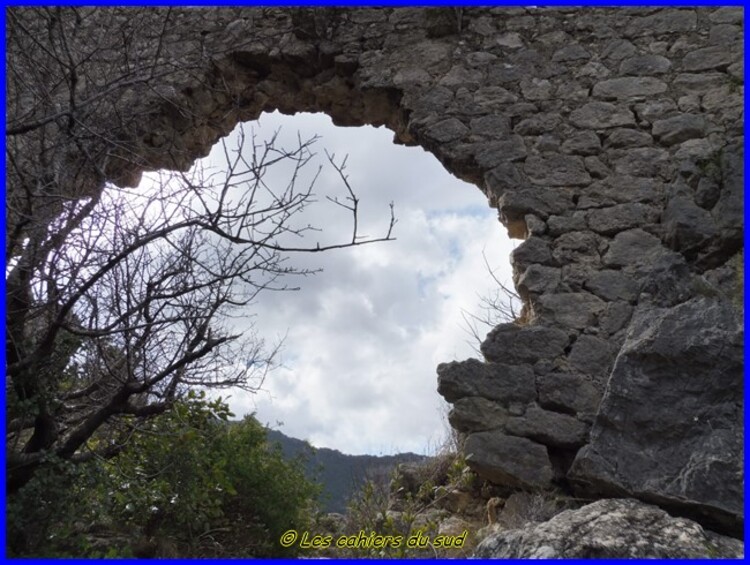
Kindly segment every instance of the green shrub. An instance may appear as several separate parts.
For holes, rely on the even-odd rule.
[[[193,394],[170,411],[139,426],[126,451],[110,461],[93,462],[89,465],[51,462],[8,502],[9,553],[15,555],[101,557],[127,556],[152,557],[265,557],[294,555],[295,548],[282,548],[278,538],[288,529],[306,529],[318,488],[304,477],[301,461],[285,462],[279,450],[269,448],[264,428],[251,416],[240,422],[229,422],[230,412],[221,400],[208,401],[202,394]]]

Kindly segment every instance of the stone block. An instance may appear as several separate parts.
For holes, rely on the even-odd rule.
[[[581,155],[593,155],[598,154],[601,150],[601,143],[598,136],[592,131],[583,131],[573,135],[564,141],[561,148],[563,153]]]
[[[740,58],[741,49],[733,49],[723,45],[702,48],[688,53],[684,57],[682,63],[683,70],[687,72],[696,72],[716,69],[723,70]]]
[[[509,418],[503,426],[507,434],[515,436],[525,437],[547,446],[569,449],[574,449],[582,446],[586,441],[589,430],[589,425],[569,415],[542,409],[537,404],[531,404],[523,416]]]
[[[538,402],[542,407],[552,410],[573,414],[577,414],[580,419],[592,422],[602,397],[603,387],[599,388],[592,380],[579,374],[567,373],[549,373],[538,378],[539,398]]]
[[[535,184],[549,186],[584,186],[590,183],[592,179],[586,170],[580,157],[557,154],[547,154],[543,156],[532,155],[527,158],[524,166],[524,170],[531,182]]]
[[[653,138],[648,132],[628,128],[618,128],[610,133],[604,143],[605,148],[610,148],[644,147],[653,144]]]
[[[553,477],[553,471],[546,447],[528,439],[510,436],[498,431],[486,431],[469,435],[464,446],[467,464],[482,478],[498,485],[536,490],[548,488]]]
[[[516,286],[520,295],[527,298],[529,294],[539,294],[555,291],[560,283],[561,275],[561,269],[539,265],[530,265],[518,279]]]
[[[551,249],[548,242],[540,237],[536,236],[530,236],[511,252],[511,264],[520,269],[524,269],[531,264],[537,264],[553,266],[557,266],[557,261],[553,258]]]
[[[563,264],[578,263],[592,265],[598,265],[600,262],[600,251],[603,246],[604,241],[602,237],[589,231],[578,231],[564,233],[555,240],[552,255],[557,264]]]
[[[534,115],[519,122],[514,129],[514,132],[524,136],[535,135],[540,135],[545,133],[557,131],[562,121],[560,114],[550,113],[541,113],[543,114]]]
[[[529,365],[515,365],[499,363],[486,363],[473,359],[460,362],[443,363],[437,366],[438,380],[438,391],[448,402],[455,402],[462,398],[479,396],[489,400],[493,400],[507,404],[513,402],[529,403],[536,397],[533,371]],[[513,351],[504,356],[511,364],[516,358]],[[499,351],[493,358],[504,357]]]
[[[627,203],[605,208],[590,210],[587,215],[587,221],[589,229],[597,233],[610,236],[622,231],[655,223],[659,220],[660,212],[657,208],[646,204],[638,203]]]
[[[461,121],[455,118],[448,118],[432,125],[426,130],[425,135],[431,139],[441,143],[446,143],[460,139],[470,130]]]
[[[634,278],[619,270],[613,270],[607,269],[595,272],[584,284],[585,289],[602,298],[608,301],[613,301],[620,300],[628,302],[632,302],[638,297],[639,285]]]
[[[552,360],[562,355],[569,342],[568,333],[554,328],[538,326],[520,326],[513,324],[501,324],[492,330],[481,345],[481,350],[484,356],[490,361],[511,364],[533,364],[541,360]]]
[[[618,150],[612,157],[614,160],[614,169],[617,174],[651,178],[660,178],[664,180],[671,180],[675,169],[675,165],[668,151],[662,148],[650,147],[644,147],[625,150]]]
[[[617,99],[626,99],[636,97],[651,97],[665,92],[668,89],[666,83],[658,79],[651,77],[621,77],[607,80],[597,83],[593,88],[592,95],[596,97],[610,100]]]
[[[608,341],[589,335],[580,335],[572,347],[568,357],[568,361],[571,367],[578,373],[592,377],[595,377],[598,382],[605,382],[610,370],[616,354],[616,350]]]
[[[660,257],[670,252],[663,246],[659,238],[644,231],[639,228],[621,232],[616,235],[602,259],[605,265],[616,268],[621,267],[650,265]]]
[[[662,120],[657,120],[653,122],[652,134],[663,144],[670,146],[680,143],[689,139],[698,138],[702,137],[705,133],[706,129],[706,124],[705,120],[702,116],[694,114],[681,114]]]
[[[577,127],[584,129],[603,129],[622,126],[635,125],[635,118],[632,112],[626,107],[620,107],[610,103],[597,101],[589,103],[578,109],[570,113],[570,122]]]
[[[465,397],[455,401],[448,415],[448,419],[451,426],[460,432],[467,433],[503,428],[510,415],[507,409],[500,403],[480,397]]]
[[[657,35],[689,32],[695,30],[697,26],[697,14],[694,10],[678,9],[665,9],[650,15],[634,18],[627,27],[625,31],[626,37],[634,37],[646,35]]]
[[[584,292],[572,293],[547,294],[540,296],[535,305],[535,313],[546,322],[560,327],[580,330],[596,325],[598,316],[606,307],[606,303],[594,295]]]
[[[552,62],[564,62],[585,60],[589,60],[591,57],[591,53],[579,44],[569,44],[555,51],[552,56]]]
[[[649,76],[663,74],[669,71],[672,65],[671,61],[665,57],[660,55],[640,55],[623,60],[620,65],[619,72],[624,75]]]

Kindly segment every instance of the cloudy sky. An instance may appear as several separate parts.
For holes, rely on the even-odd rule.
[[[446,405],[436,391],[436,365],[475,356],[461,311],[479,312],[479,297],[493,292],[496,286],[484,265],[483,252],[501,280],[511,281],[509,255],[513,245],[480,190],[449,175],[435,157],[419,148],[393,145],[391,131],[381,127],[339,128],[325,114],[284,116],[274,112],[249,125],[262,140],[280,129],[279,141],[293,145],[299,133],[304,140],[317,134],[321,138],[314,145],[323,169],[314,188],[319,203],[307,211],[306,221],[325,229],[306,238],[310,244],[351,237],[350,219],[344,211],[325,201],[324,195],[345,197],[345,187],[325,159],[324,148],[340,158],[348,154],[346,173],[360,200],[360,232],[376,238],[387,229],[390,201],[394,202],[397,221],[393,241],[316,254],[291,256],[294,266],[323,269],[314,276],[292,281],[302,287],[298,292],[261,294],[248,321],[269,343],[285,336],[281,366],[268,376],[263,390],[255,394],[232,391],[228,402],[237,417],[254,411],[260,421],[293,437],[309,440],[314,446],[333,448],[351,454],[385,454],[404,451],[433,452],[444,437]],[[218,146],[206,163],[218,164]],[[318,165],[312,162],[307,168],[312,172]]]

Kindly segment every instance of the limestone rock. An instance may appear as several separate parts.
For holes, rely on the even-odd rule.
[[[531,293],[538,294],[554,291],[560,283],[561,277],[561,271],[559,268],[547,267],[540,265],[530,265],[518,279],[516,286],[522,297]]]
[[[563,142],[561,149],[565,153],[570,153],[580,155],[593,155],[599,153],[601,149],[601,143],[598,136],[593,131],[584,131],[574,135]]]
[[[673,517],[657,507],[630,499],[604,499],[575,510],[567,510],[553,517],[547,522],[514,530],[500,532],[483,540],[475,551],[475,556],[482,558],[663,558],[742,558],[744,552],[743,543],[738,540],[721,536],[705,530],[698,524],[686,519]]]
[[[616,352],[615,348],[607,341],[590,335],[581,335],[574,344],[568,357],[568,361],[573,369],[582,374],[594,377],[598,377],[602,382],[606,380],[615,358]]]
[[[552,467],[545,447],[526,438],[508,436],[498,431],[487,431],[469,435],[464,446],[467,464],[482,478],[499,485],[532,489],[542,489],[548,487],[553,477]]]
[[[744,210],[743,206],[744,192],[744,147],[739,144],[727,145],[718,157],[718,166],[721,189],[717,202],[711,211],[712,218],[720,233],[720,237],[718,241],[712,243],[713,247],[711,251],[713,258],[712,264],[715,265],[732,256],[742,248],[742,239],[744,224]]]
[[[742,436],[743,326],[736,310],[729,301],[720,297],[699,296],[670,308],[641,306],[635,315],[613,370],[591,434],[591,443],[580,451],[568,475],[584,493],[624,493],[653,502],[695,518],[719,531],[741,535],[743,520],[743,441]]]
[[[602,391],[589,379],[580,374],[562,373],[548,373],[538,379],[539,393],[539,404],[544,408],[561,412],[576,414],[581,420],[591,422],[597,409],[602,396]]]
[[[449,422],[454,429],[465,433],[504,428],[509,416],[509,411],[499,403],[479,396],[473,397],[460,398],[454,401],[448,416]]]
[[[518,124],[514,129],[516,133],[527,136],[532,135],[538,135],[556,131],[559,127],[562,120],[560,115],[555,113],[548,113],[544,114],[537,114],[521,121]]]
[[[606,335],[613,335],[625,328],[631,317],[634,308],[624,301],[615,301],[608,303],[604,312],[600,315],[599,322],[600,328],[604,331]]]
[[[543,522],[548,520],[566,508],[560,506],[566,502],[548,493],[514,492],[505,500],[501,509],[497,512],[496,523],[501,528],[491,533],[498,533],[504,530],[519,528],[531,524]],[[485,535],[476,539],[482,540],[489,536]]]
[[[509,162],[505,162],[498,165],[486,173],[484,179],[489,199],[494,202],[508,191],[512,191],[524,182],[518,170],[514,164]]]
[[[615,61],[619,61],[632,56],[637,52],[637,48],[633,44],[633,43],[625,39],[617,38],[618,39],[613,39],[607,44],[602,53],[602,58],[606,59],[610,59]]]
[[[489,137],[503,137],[509,134],[510,130],[509,121],[507,117],[495,114],[490,114],[479,118],[472,119],[470,122],[470,130],[472,134],[482,135]]]
[[[612,301],[621,300],[631,302],[637,298],[639,289],[639,285],[634,278],[619,270],[614,270],[606,269],[594,273],[584,284],[585,289],[602,298],[608,301]]]
[[[562,354],[569,341],[567,333],[559,329],[537,326],[520,326],[513,324],[501,324],[492,330],[481,345],[481,351],[489,361],[512,364],[533,364],[540,360],[553,359]]]
[[[717,229],[709,212],[696,204],[693,199],[686,196],[676,196],[670,199],[664,212],[663,220],[666,232],[664,238],[665,242],[673,249],[693,258],[717,233]]]
[[[524,141],[522,137],[517,135],[506,136],[502,141],[495,141],[480,143],[474,145],[474,158],[478,165],[484,169],[492,168],[505,161],[514,161],[522,159],[526,157],[526,149]]]
[[[637,177],[643,177],[660,178],[664,180],[671,180],[673,176],[675,168],[673,160],[669,152],[665,149],[653,147],[645,147],[632,149],[612,151],[615,172],[622,175],[629,175]]]
[[[639,228],[617,233],[602,259],[604,265],[616,268],[621,267],[644,268],[652,264],[662,256],[670,254],[669,250],[664,247],[658,237],[652,235]]]
[[[553,85],[549,80],[533,78],[531,79],[523,79],[520,84],[523,96],[528,100],[548,100],[552,98],[553,90]]]
[[[588,213],[587,220],[589,228],[595,232],[606,235],[612,235],[625,230],[638,227],[643,227],[656,222],[659,218],[659,210],[649,205],[638,203],[628,203],[600,209],[592,210]]]
[[[684,57],[682,62],[683,70],[689,72],[702,71],[714,69],[724,69],[734,62],[738,59],[737,51],[722,45],[703,48],[689,53]]]
[[[689,32],[695,29],[697,25],[697,15],[694,10],[676,9],[667,9],[654,14],[634,19],[626,29],[626,36],[629,37],[645,35],[659,35],[669,33]]]
[[[547,221],[548,231],[551,236],[556,237],[568,232],[575,231],[583,231],[587,229],[587,226],[585,212],[581,211],[575,211],[572,215],[566,216],[551,216]]]
[[[666,73],[671,68],[672,64],[670,60],[663,56],[659,55],[642,55],[626,59],[622,62],[619,69],[621,74],[626,75],[630,75],[647,76]]]
[[[518,366],[498,363],[486,363],[473,359],[460,362],[453,362],[440,364],[437,369],[438,377],[438,392],[451,403],[465,397],[483,397],[487,399],[500,401],[507,404],[514,401],[527,403],[533,400],[536,395],[533,372],[529,366],[522,365]],[[511,364],[517,357],[513,356],[514,352],[510,351],[506,357]]]
[[[720,86],[726,82],[726,75],[719,72],[704,72],[702,73],[682,73],[676,76],[673,82],[674,86],[689,93],[702,94],[713,88]]]
[[[529,438],[544,445],[570,449],[580,447],[585,443],[588,436],[589,426],[583,422],[569,415],[543,409],[533,403],[526,410],[523,416],[509,418],[504,425],[504,431],[510,435]]]
[[[550,154],[543,156],[532,155],[526,160],[524,169],[532,183],[549,186],[575,186],[586,185],[591,182],[591,178],[586,170],[580,157],[557,154]]]
[[[742,34],[743,30],[740,26],[729,24],[720,24],[711,27],[709,40],[713,44],[729,44],[743,40]]]
[[[557,264],[561,264],[578,263],[592,265],[598,265],[600,261],[599,253],[603,249],[604,241],[602,237],[590,231],[574,231],[565,233],[555,239],[554,244],[553,257]]]
[[[635,97],[641,97],[658,95],[666,91],[667,87],[666,83],[658,79],[650,77],[624,77],[606,80],[595,85],[592,92],[593,96],[605,99],[625,99]]]
[[[619,107],[607,102],[591,102],[572,112],[570,116],[571,123],[577,127],[585,129],[600,129],[631,125],[635,125],[635,119],[632,112],[628,109],[624,107]]]
[[[635,105],[634,108],[640,122],[650,122],[656,119],[669,116],[675,112],[677,108],[677,106],[673,100],[669,98],[659,98],[661,99],[651,100]]]
[[[584,159],[584,164],[587,171],[591,174],[592,178],[599,179],[605,178],[612,173],[609,168],[596,156],[586,156]]]
[[[496,43],[500,46],[510,49],[516,49],[520,48],[524,46],[523,40],[519,33],[515,32],[510,32],[499,35],[496,39]]]
[[[469,130],[461,121],[454,118],[448,118],[450,119],[443,120],[433,125],[426,131],[426,135],[430,138],[443,143],[448,142],[462,138]]]
[[[525,220],[526,216],[532,214],[543,219],[552,214],[560,214],[573,207],[571,196],[558,189],[530,188],[519,188],[515,190],[504,192],[497,202],[497,207],[506,226],[510,228],[509,223],[514,221]],[[539,231],[527,230],[533,235],[539,234]],[[525,237],[525,232],[517,237]]]
[[[607,138],[605,142],[605,147],[621,148],[626,147],[642,147],[652,145],[653,139],[651,135],[645,132],[627,128],[618,128],[611,133]]]
[[[471,525],[466,521],[456,516],[450,516],[441,521],[438,527],[438,535],[451,536],[459,536],[471,529]]]
[[[727,24],[731,23],[742,24],[744,20],[744,9],[741,7],[724,7],[716,10],[709,15],[710,21],[714,23],[722,23]]]
[[[652,133],[662,144],[670,146],[680,143],[689,139],[702,137],[706,129],[705,119],[701,116],[693,114],[682,114],[663,120],[658,120],[653,123]]]
[[[511,263],[520,268],[532,264],[537,264],[553,266],[557,265],[556,259],[553,258],[552,251],[548,242],[543,238],[536,236],[531,236],[514,249],[511,254]]]
[[[664,183],[654,179],[624,175],[613,175],[604,180],[598,181],[589,186],[584,194],[578,200],[578,209],[597,208],[613,205],[617,203],[635,202],[652,203],[660,204],[664,199],[665,188]]]
[[[589,60],[592,56],[584,47],[579,44],[571,44],[573,45],[568,45],[559,49],[552,54],[552,62],[562,62],[580,60]]]
[[[605,308],[605,304],[600,298],[585,292],[569,293],[545,294],[539,298],[535,307],[535,311],[539,317],[551,324],[567,328],[573,328],[581,330],[595,324],[599,313]]]

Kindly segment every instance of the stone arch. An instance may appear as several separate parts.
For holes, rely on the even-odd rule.
[[[512,255],[516,286],[525,300],[530,324],[496,327],[482,346],[486,360],[447,364],[439,368],[439,392],[454,404],[452,424],[468,433],[473,468],[496,483],[533,488],[561,482],[589,494],[627,494],[662,504],[724,530],[741,530],[741,411],[741,342],[725,302],[716,297],[733,286],[730,261],[742,249],[742,9],[539,9],[535,8],[399,9],[236,9],[176,10],[170,18],[157,66],[166,72],[159,84],[135,85],[116,104],[137,118],[120,134],[127,149],[107,159],[106,176],[117,184],[134,185],[145,168],[186,168],[240,121],[252,120],[265,110],[326,112],[340,125],[386,124],[399,143],[418,144],[432,152],[451,173],[481,187],[513,237],[525,240]],[[706,362],[694,387],[703,391],[699,400],[682,408],[706,413],[712,427],[676,417],[667,404],[680,384],[647,360],[658,353],[679,364],[679,343],[672,352],[652,352],[640,337],[650,332],[669,334],[665,319],[696,319],[700,310],[712,312],[713,339],[730,344],[732,361],[719,379]],[[102,180],[94,173],[67,166],[72,195],[98,189]],[[666,383],[635,399],[631,396],[637,374]],[[654,413],[634,426],[625,423],[640,400]],[[705,358],[717,361],[706,337]],[[659,434],[672,425],[677,439]],[[69,162],[81,162],[71,148]],[[690,476],[677,486],[674,477]]]

